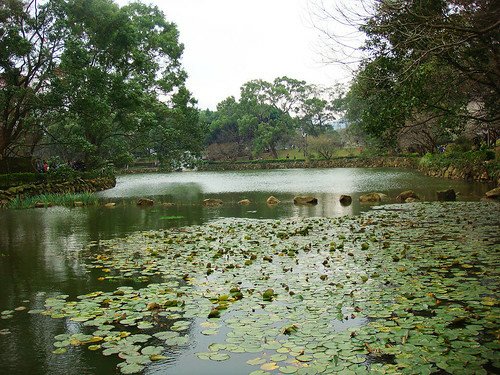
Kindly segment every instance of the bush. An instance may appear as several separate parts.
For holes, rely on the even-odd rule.
[[[48,174],[49,177],[51,181],[57,181],[62,180],[66,181],[75,179],[78,173],[78,172],[69,166],[65,164],[62,164],[55,169],[51,169]]]
[[[53,182],[55,183],[65,181],[71,181],[77,178],[88,179],[92,179],[102,177],[111,177],[116,174],[112,165],[107,166],[95,171],[79,172],[66,165],[61,165],[59,168],[50,170],[48,173],[22,173],[0,174],[0,190],[5,190],[11,187],[29,184],[36,184],[40,183]]]
[[[45,182],[47,176],[42,174],[34,173],[12,173],[10,174],[0,174],[0,189],[3,190],[7,189],[13,186],[17,186],[27,184],[38,183]]]
[[[424,167],[445,167],[451,165],[459,167],[478,164],[495,159],[495,151],[487,149],[483,150],[460,152],[456,151],[450,152],[446,152],[442,154],[437,154],[427,153],[421,158],[419,164]]]

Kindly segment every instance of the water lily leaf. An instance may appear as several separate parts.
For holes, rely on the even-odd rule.
[[[54,342],[54,344],[53,345],[58,348],[66,347],[70,345],[70,341],[68,340],[64,340],[62,341],[58,341]]]
[[[137,324],[137,328],[142,329],[149,329],[154,327],[154,325],[150,322],[142,321]]]
[[[490,297],[484,297],[482,301],[482,304],[486,306],[494,306],[499,303],[498,302],[497,299]]]
[[[209,330],[205,330],[201,332],[204,335],[214,335],[218,334],[218,331],[213,329],[207,329]]]
[[[133,374],[141,372],[144,368],[144,366],[136,363],[131,363],[129,364],[125,364],[124,366],[120,367],[120,372],[123,374]]]
[[[201,353],[196,353],[196,356],[200,359],[205,360],[209,360],[210,358],[210,354],[213,354],[209,352],[199,352]]]
[[[164,349],[162,348],[164,347],[154,346],[147,346],[141,349],[141,353],[144,355],[152,356],[153,355],[158,355],[162,353]]]
[[[28,314],[40,314],[45,311],[41,309],[32,309],[28,311]]]
[[[165,340],[175,338],[180,336],[179,332],[166,331],[164,332],[159,332],[152,335],[160,340]]]
[[[229,359],[230,357],[230,355],[226,353],[212,353],[209,355],[209,359],[215,361],[224,361]]]
[[[274,354],[276,355],[272,355],[270,358],[271,361],[276,362],[285,361],[288,357],[287,355],[283,354]]]
[[[265,359],[258,357],[257,358],[251,359],[246,361],[247,364],[252,365],[261,365],[265,363],[266,363],[266,359]]]
[[[279,367],[279,371],[284,374],[293,374],[297,372],[298,370],[298,368],[293,366],[281,366],[283,367]]]
[[[155,354],[156,355],[151,355],[150,358],[151,361],[158,361],[166,359],[167,359],[169,358],[163,355],[159,355]]]
[[[261,364],[261,369],[265,371],[272,371],[279,368],[279,366],[274,362],[268,362],[270,363],[266,363],[262,365]]]
[[[296,357],[295,357],[298,361],[303,362],[309,362],[313,360],[314,358],[313,356],[309,355],[300,355]]]
[[[181,337],[176,337],[170,338],[165,340],[165,344],[171,346],[182,346],[187,345],[189,341],[189,337],[187,336],[179,336]]]

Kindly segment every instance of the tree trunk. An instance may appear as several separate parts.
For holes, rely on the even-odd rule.
[[[270,145],[270,150],[274,159],[278,159],[278,155],[275,145]]]

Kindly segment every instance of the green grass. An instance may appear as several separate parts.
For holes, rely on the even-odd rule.
[[[98,197],[93,193],[69,193],[67,194],[47,194],[28,197],[23,199],[17,198],[14,199],[8,203],[7,208],[20,209],[33,208],[38,203],[43,203],[46,207],[51,206],[65,206],[69,207],[74,206],[74,202],[82,202],[85,206],[98,205]]]

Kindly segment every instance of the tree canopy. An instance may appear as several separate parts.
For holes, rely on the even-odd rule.
[[[343,18],[346,23],[356,26],[365,34],[364,55],[344,103],[348,120],[385,147],[395,147],[398,135],[419,132],[423,149],[431,150],[441,141],[462,133],[465,127],[475,127],[477,132],[485,131],[498,135],[500,123],[499,108],[500,59],[498,42],[500,31],[500,7],[497,1],[485,0],[472,1],[452,0],[378,0],[364,1],[363,14],[346,12],[327,15],[336,20]]]
[[[9,0],[0,5],[0,110],[3,115],[0,124],[0,155],[4,157],[19,154],[32,154],[37,145],[45,144],[67,159],[80,158],[90,165],[96,165],[107,159],[119,164],[127,162],[132,155],[155,154],[164,159],[175,158],[185,151],[200,152],[202,135],[194,100],[185,86],[186,73],[179,62],[183,51],[176,25],[166,20],[164,14],[156,7],[135,3],[120,7],[110,0],[52,0],[48,2]]]
[[[331,127],[331,122],[334,118],[332,105],[325,97],[324,92],[315,86],[299,80],[284,76],[277,78],[271,82],[259,79],[244,83],[241,88],[240,100],[230,97],[219,103],[215,112],[202,114],[206,120],[209,131],[206,141],[210,150],[222,155],[245,156],[257,155],[265,151],[269,152],[273,157],[278,158],[277,148],[286,146],[298,139],[302,142],[306,134],[316,135]],[[228,147],[229,142],[232,146]]]

